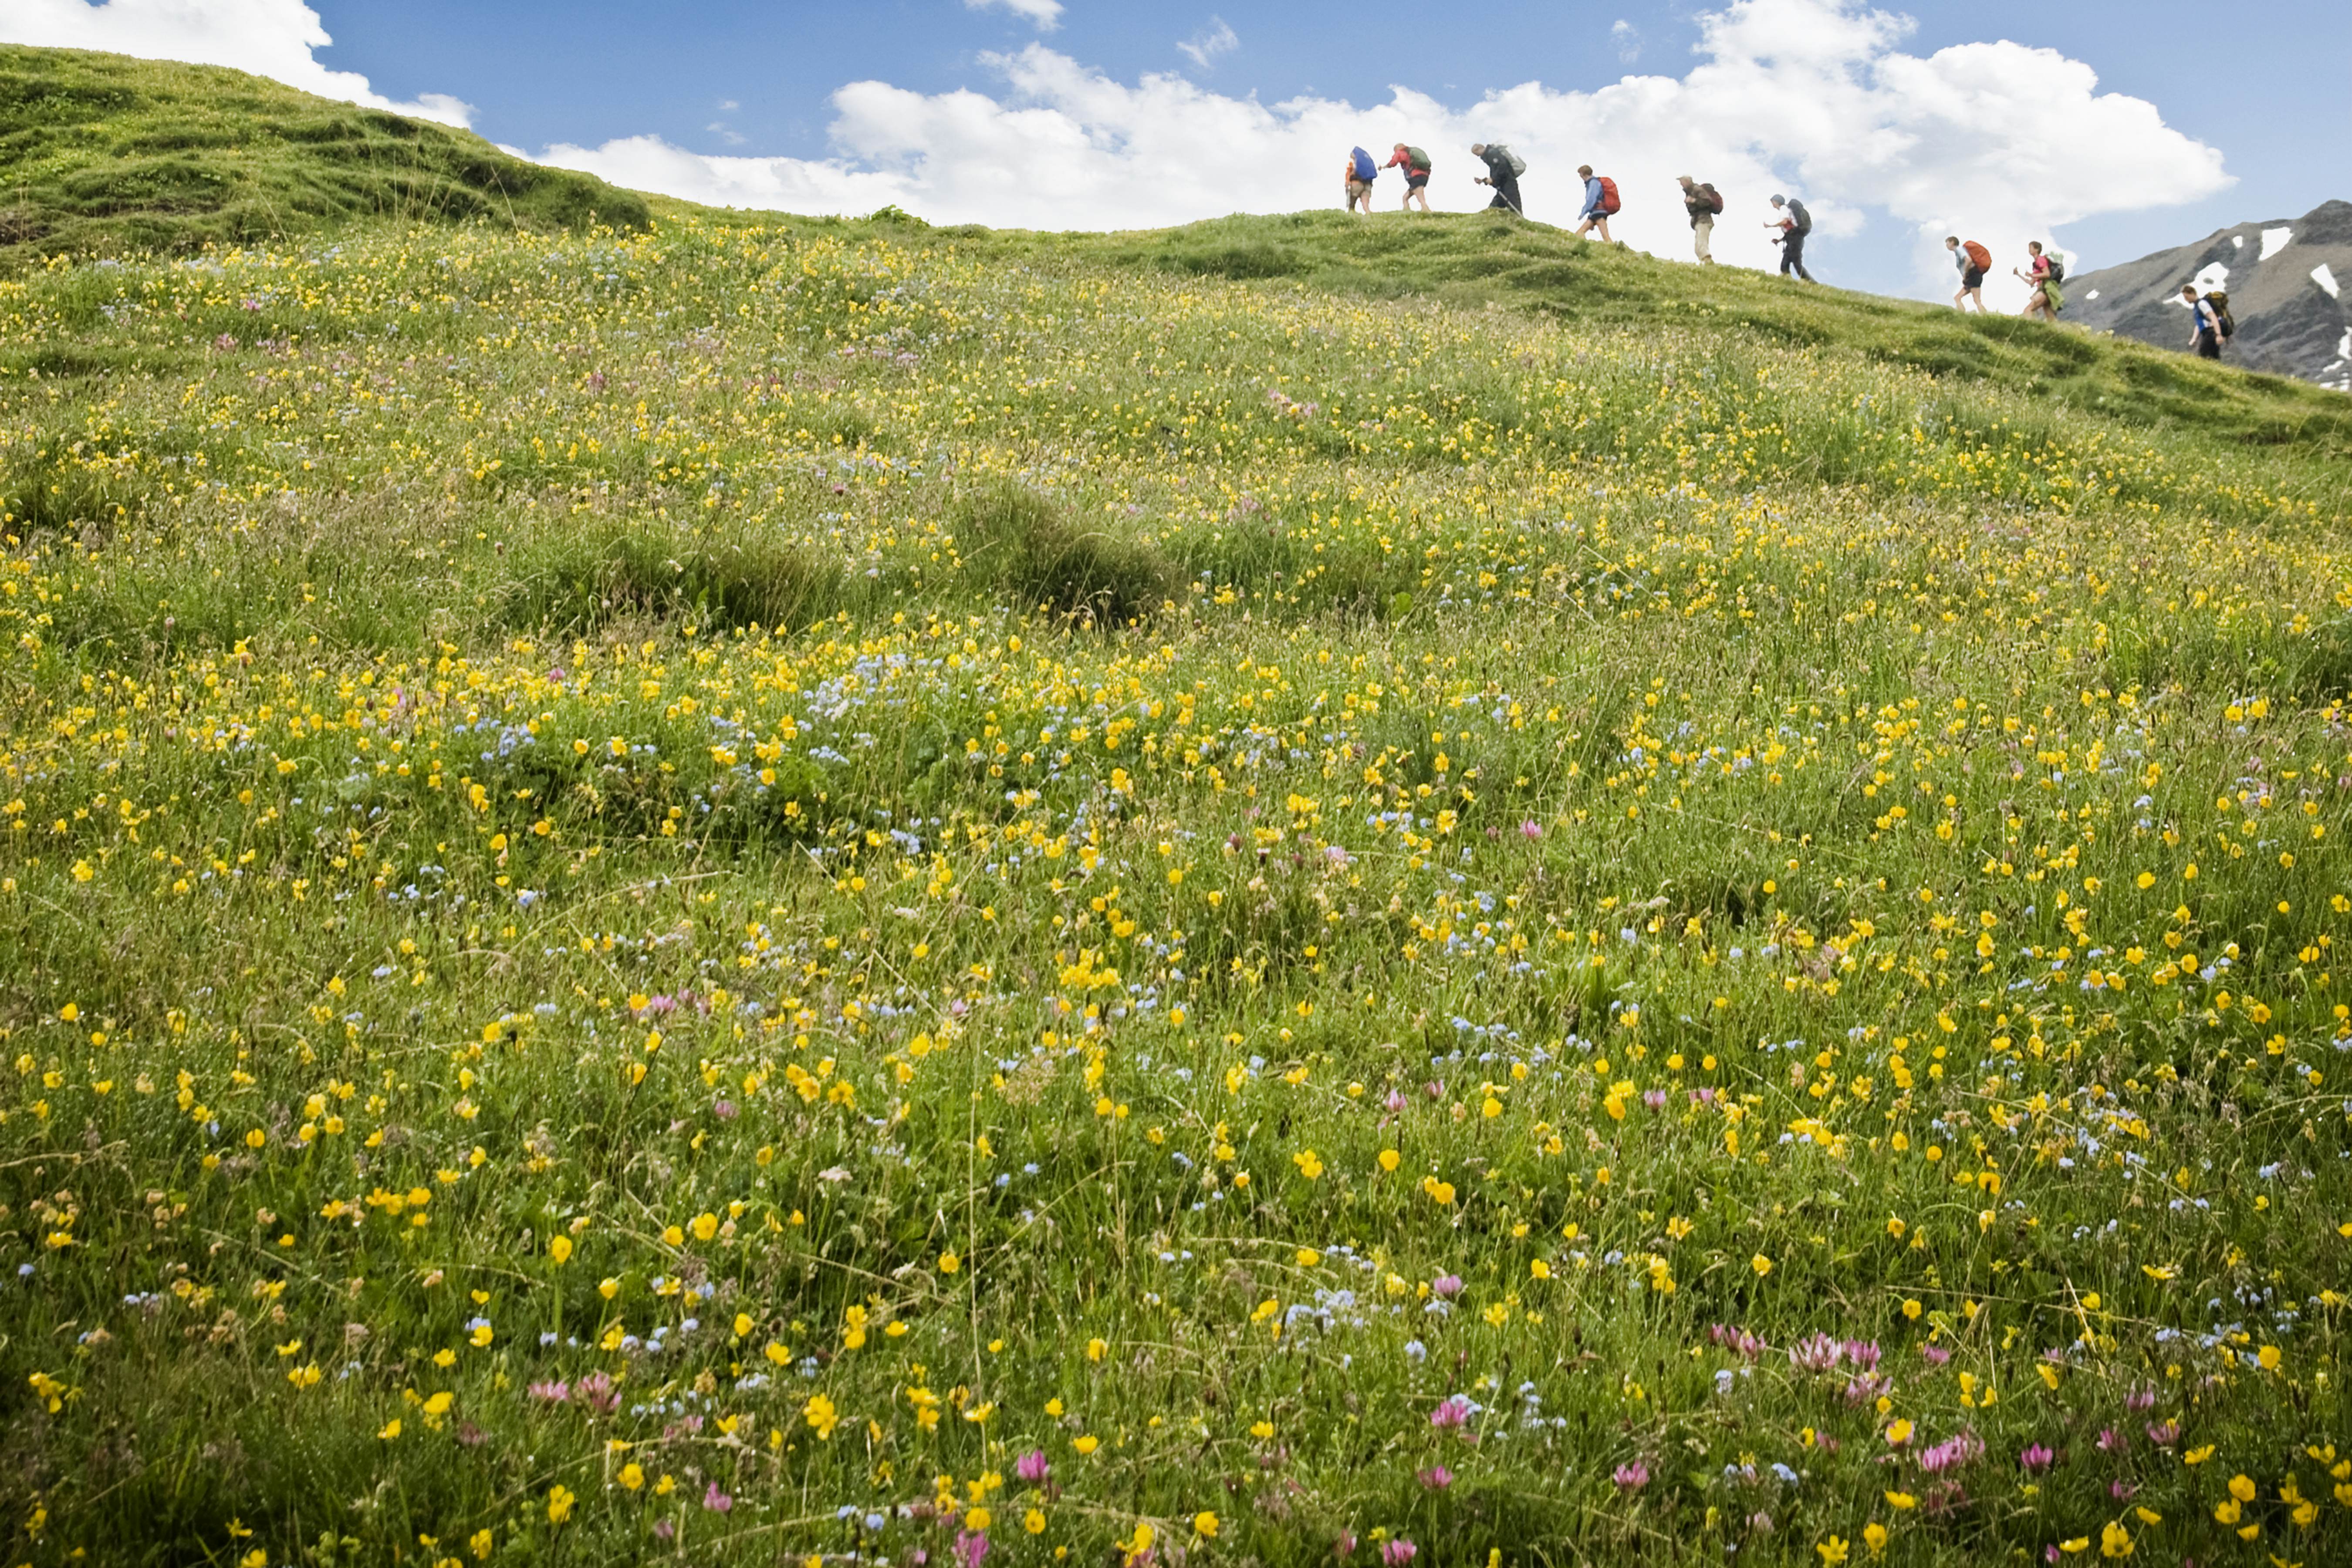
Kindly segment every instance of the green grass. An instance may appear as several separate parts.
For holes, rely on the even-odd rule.
[[[525,228],[642,226],[648,214],[643,199],[584,174],[526,163],[466,132],[353,105],[331,102],[239,71],[93,53],[0,46],[0,266],[45,257],[149,250],[184,252],[320,230],[354,217],[377,216],[432,224],[480,220]]]
[[[1290,1563],[1805,1562],[2337,1561],[2352,1542],[2352,1443],[2341,1378],[2352,1246],[2351,1003],[2332,972],[2352,933],[2352,496],[2324,419],[2283,442],[2242,437],[2316,394],[2208,369],[2245,428],[1889,356],[1965,327],[1915,308],[1672,268],[1469,217],[1351,228],[1333,216],[1067,238],[698,213],[661,203],[644,233],[372,222],[209,255],[43,264],[0,283],[0,1503],[24,1563],[948,1562]],[[2020,326],[1988,353],[2083,353],[2118,387],[2146,352]]]

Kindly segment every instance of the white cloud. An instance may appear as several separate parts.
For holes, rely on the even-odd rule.
[[[974,10],[1000,8],[1028,20],[1040,31],[1051,31],[1057,27],[1064,9],[1060,0],[963,0],[967,8]]]
[[[86,49],[229,67],[278,80],[305,91],[464,127],[471,124],[472,107],[447,94],[425,94],[410,102],[395,101],[375,92],[363,74],[331,69],[315,58],[315,51],[331,43],[317,13],[300,0],[0,0],[0,42]]]
[[[1432,195],[1441,208],[1484,205],[1465,149],[1471,140],[1505,141],[1529,161],[1528,216],[1555,223],[1573,216],[1580,193],[1570,170],[1590,161],[1619,180],[1627,207],[1612,226],[1619,237],[1663,256],[1687,256],[1687,226],[1673,179],[1685,172],[1715,182],[1730,199],[1714,248],[1726,262],[1773,266],[1762,223],[1775,190],[1802,194],[1818,219],[1813,268],[1834,280],[1836,240],[1860,232],[1876,209],[1914,232],[1921,294],[1941,299],[1951,288],[1942,236],[1958,231],[1994,248],[2000,287],[2021,303],[2025,288],[2002,275],[2023,261],[2024,242],[2083,216],[2198,200],[2229,184],[2219,153],[2167,126],[2152,103],[2099,90],[2093,68],[2055,52],[2006,42],[1957,46],[1923,57],[1902,52],[1911,21],[1846,0],[1737,0],[1703,18],[1697,62],[1686,76],[1634,75],[1590,93],[1525,83],[1457,109],[1405,86],[1370,108],[1310,96],[1272,104],[1212,92],[1171,72],[1124,83],[1040,45],[982,58],[1004,82],[996,95],[968,89],[927,95],[869,80],[835,93],[831,159],[698,157],[649,137],[548,150],[547,161],[597,173],[619,184],[728,205],[820,212],[866,211],[890,202],[936,220],[1055,228],[1150,227],[1241,211],[1285,211],[1340,203],[1331,164],[1349,145],[1415,142],[1439,159]],[[1386,207],[1402,194],[1389,175],[1374,199]]]
[[[1621,62],[1630,65],[1639,58],[1643,47],[1643,38],[1638,30],[1627,20],[1621,18],[1613,23],[1611,29],[1611,37]]]
[[[1196,33],[1192,39],[1178,44],[1178,49],[1192,59],[1197,67],[1204,70],[1210,68],[1216,58],[1239,47],[1240,40],[1232,27],[1220,17],[1212,16],[1210,26]]]

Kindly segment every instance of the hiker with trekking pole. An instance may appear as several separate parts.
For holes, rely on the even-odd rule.
[[[1398,142],[1394,146],[1391,158],[1386,167],[1402,167],[1405,183],[1402,210],[1410,212],[1417,199],[1424,215],[1430,211],[1426,191],[1432,170],[1430,155],[1417,147]]]
[[[1725,208],[1724,199],[1711,183],[1695,183],[1692,176],[1686,174],[1678,178],[1694,234],[1694,247],[1696,258],[1702,265],[1712,265],[1711,238],[1715,219]]]
[[[1581,220],[1573,236],[1580,239],[1597,226],[1601,239],[1606,243],[1614,243],[1608,227],[1608,218],[1619,211],[1622,204],[1617,185],[1612,178],[1596,176],[1591,165],[1581,165],[1577,172],[1584,181],[1585,195],[1584,205],[1579,216]]]
[[[1470,150],[1473,155],[1479,158],[1489,170],[1488,175],[1475,178],[1474,184],[1491,186],[1496,193],[1488,209],[1505,209],[1517,216],[1525,216],[1517,181],[1527,169],[1526,162],[1502,144],[1475,143]]]
[[[1380,170],[1370,154],[1359,145],[1352,149],[1344,176],[1343,189],[1346,196],[1346,208],[1352,214],[1360,209],[1364,216],[1371,216],[1371,192]]]
[[[1963,314],[1968,313],[1967,303],[1973,299],[1979,315],[1988,313],[1981,295],[1981,286],[1993,260],[1990,248],[1974,240],[1962,241],[1958,236],[1947,237],[1947,249],[1956,257],[1956,268],[1961,275],[1961,285],[1955,296],[1955,307]]]
[[[1801,201],[1776,195],[1771,197],[1772,207],[1780,211],[1780,216],[1766,222],[1764,226],[1780,231],[1774,242],[1780,245],[1782,252],[1780,272],[1784,279],[1792,275],[1808,283],[1816,281],[1803,266],[1802,253],[1805,240],[1812,226],[1812,220]]]

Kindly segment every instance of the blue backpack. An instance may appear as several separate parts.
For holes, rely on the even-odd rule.
[[[1376,182],[1379,171],[1378,166],[1370,153],[1360,146],[1352,150],[1354,175],[1359,182],[1369,184]]]

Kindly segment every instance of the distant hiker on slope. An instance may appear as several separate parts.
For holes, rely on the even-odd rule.
[[[1947,249],[1955,255],[1956,267],[1961,276],[1960,287],[1955,297],[1956,309],[1967,314],[1967,302],[1973,299],[1978,315],[1988,313],[1979,290],[1993,259],[1988,247],[1974,240],[1963,241],[1956,237],[1947,237]]]
[[[1584,205],[1579,215],[1580,222],[1573,236],[1580,239],[1596,226],[1603,242],[1613,243],[1607,220],[1620,210],[1621,199],[1616,183],[1611,178],[1596,176],[1591,165],[1582,165],[1577,171],[1584,181]]]
[[[1402,167],[1405,183],[1402,210],[1410,211],[1417,198],[1423,213],[1431,211],[1425,191],[1433,169],[1429,154],[1417,147],[1400,142],[1394,145],[1391,158],[1386,167]]]
[[[2032,290],[2021,314],[2029,320],[2038,316],[2052,324],[2056,324],[2063,301],[2059,287],[2064,275],[2063,262],[2053,256],[2046,254],[2042,242],[2029,242],[2030,270],[2022,271],[2013,268],[2013,275],[2029,283]]]
[[[2221,360],[2222,342],[2231,332],[2225,308],[2215,303],[2216,299],[2226,301],[2226,295],[2211,294],[2201,298],[2196,287],[2191,284],[2182,286],[2181,296],[2192,311],[2192,341],[2189,349],[2200,358]]]
[[[1781,277],[1794,276],[1807,282],[1815,281],[1803,265],[1802,254],[1805,240],[1812,226],[1811,216],[1801,201],[1775,194],[1770,203],[1781,215],[1766,222],[1765,226],[1780,231],[1774,241],[1782,247],[1782,258],[1780,269]]]
[[[1471,146],[1472,154],[1482,160],[1489,171],[1489,175],[1476,178],[1473,183],[1491,186],[1496,194],[1489,209],[1500,208],[1525,216],[1517,181],[1528,167],[1523,160],[1501,144],[1476,143]]]
[[[1344,176],[1347,209],[1352,213],[1360,208],[1362,215],[1370,217],[1371,212],[1370,198],[1373,186],[1379,173],[1379,167],[1367,151],[1360,146],[1352,149]]]
[[[1724,199],[1710,183],[1696,183],[1688,174],[1678,178],[1694,234],[1694,247],[1696,258],[1701,264],[1712,265],[1711,237],[1716,216],[1724,210]]]

